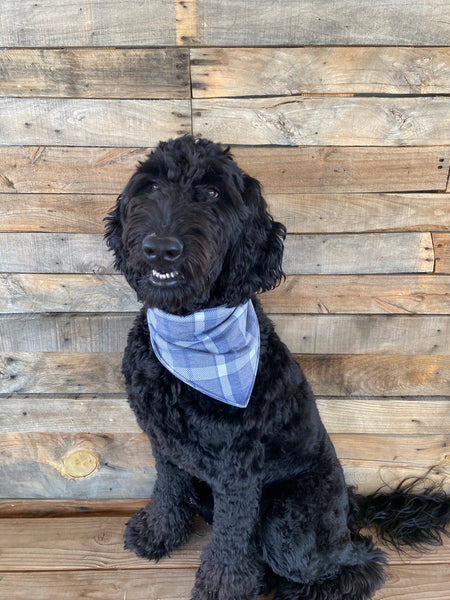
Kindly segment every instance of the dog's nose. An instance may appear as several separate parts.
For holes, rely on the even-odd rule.
[[[142,246],[143,253],[150,262],[166,262],[171,263],[178,259],[181,255],[183,250],[183,244],[179,238],[162,236],[151,234],[153,235],[148,235],[143,239]]]

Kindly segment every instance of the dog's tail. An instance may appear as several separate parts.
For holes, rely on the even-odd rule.
[[[436,483],[423,476],[422,478],[406,478],[395,488],[384,486],[371,495],[363,496],[355,493],[353,489],[350,489],[351,515],[355,521],[352,529],[369,528],[374,528],[380,539],[391,544],[399,551],[403,550],[407,547],[423,550],[430,545],[442,545],[442,535],[450,535],[446,528],[450,522],[450,496],[444,491],[442,483]]]

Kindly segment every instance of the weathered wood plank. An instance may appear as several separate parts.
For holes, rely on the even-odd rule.
[[[417,0],[408,1],[398,0],[391,2],[380,11],[378,6],[359,0],[340,0],[333,4],[308,0],[299,3],[295,0],[290,0],[274,4],[263,4],[257,0],[248,0],[244,4],[238,0],[229,0],[225,3],[218,0],[198,0],[199,36],[202,46],[255,46],[322,45],[394,45],[429,46],[448,45],[448,6],[444,0],[434,0],[425,4]]]
[[[416,439],[421,436],[423,444],[431,444],[430,451],[442,452],[441,460],[445,457],[446,447],[437,448],[441,438],[449,435],[450,425],[450,400],[446,397],[425,397],[408,399],[368,397],[338,398],[318,396],[317,401],[319,411],[329,433],[334,435],[373,436],[409,436],[403,439],[399,438],[396,443],[404,454],[426,451],[426,446],[416,446]],[[101,434],[107,433],[114,437],[125,432],[136,440],[141,431],[125,396],[108,398],[87,396],[73,398],[69,396],[36,397],[35,395],[2,397],[0,403],[0,435],[49,433],[72,434],[89,431],[92,439],[97,439],[103,447],[110,443],[101,439]],[[399,451],[381,445],[376,452],[390,461]],[[85,443],[81,437],[79,443]],[[409,445],[402,447],[409,440]]]
[[[382,233],[378,234],[291,235],[286,238],[283,267],[287,274],[375,274],[418,272],[432,272],[434,268],[434,256],[432,240],[430,233]]]
[[[294,194],[267,194],[266,199],[273,215],[287,226],[289,233],[321,233],[411,231],[450,231],[450,206],[448,194],[435,194]]]
[[[447,396],[449,391],[450,361],[448,356],[386,355],[297,355],[296,357],[317,395],[356,397],[361,396]],[[120,371],[122,358],[121,353],[15,353],[0,353],[0,381],[2,393],[45,394],[95,394],[124,393],[124,384]]]
[[[450,165],[450,151],[448,147],[363,147],[359,148],[330,146],[308,148],[276,147],[233,148],[233,154],[242,168],[261,181],[266,193],[333,193],[345,191],[362,192],[427,191],[446,191],[448,172]]]
[[[304,47],[300,48],[192,48],[190,52],[193,98],[296,95],[303,94],[340,94],[344,93],[401,94],[437,94],[450,92],[450,48],[346,47]]]
[[[196,135],[220,140],[228,144],[287,145],[388,146],[424,146],[444,144],[448,142],[447,132],[450,128],[450,99],[441,97],[393,97],[383,98],[353,97],[301,98],[272,97],[245,99],[196,99],[192,101],[193,115],[193,130]]]
[[[87,0],[81,0],[75,4],[69,0],[61,0],[56,3],[37,3],[31,0],[25,0],[19,4],[11,0],[4,0],[2,7],[2,18],[0,26],[0,46],[34,47],[71,46],[153,46],[176,45],[175,3],[162,0],[154,0],[150,4],[132,0],[125,4],[119,0],[110,0],[106,3],[92,3]]]
[[[340,147],[274,147],[233,148],[233,153],[242,168],[261,181],[267,194],[360,192],[445,191],[450,163],[450,151],[448,147],[372,147],[362,148]],[[144,147],[134,149],[126,148],[40,147],[0,147],[0,192],[13,193],[52,193],[111,194],[115,197],[123,189],[138,161],[144,159],[149,150]],[[139,146],[148,140],[142,137]]]
[[[407,231],[450,231],[449,194],[357,194],[283,194],[269,193],[265,195],[273,215],[287,226],[289,233],[333,233]],[[0,198],[0,221],[2,230],[29,232],[102,233],[104,229],[103,218],[115,203],[116,195],[70,194],[37,194],[1,193]]]
[[[450,314],[450,278],[446,276],[421,275],[417,276],[405,275],[376,276],[364,275],[360,276],[306,275],[304,276],[290,276],[276,289],[261,296],[261,300],[266,311],[274,313],[365,313],[374,314],[379,313]],[[30,289],[31,298],[35,297]]]
[[[113,569],[145,569],[150,577],[152,571],[160,569],[172,569],[195,568],[200,565],[200,550],[211,538],[212,527],[198,517],[195,522],[192,535],[188,542],[170,557],[164,557],[158,565],[150,561],[146,561],[123,549],[122,537],[126,522],[125,517],[106,517],[51,519],[35,519],[19,518],[0,521],[0,528],[5,549],[0,562],[0,570],[13,572],[30,571],[94,570],[98,572]],[[394,551],[387,548],[390,565],[425,564],[445,564],[450,562],[450,545],[445,542],[442,546],[430,549],[428,553],[400,556]],[[24,551],[22,561],[13,561],[19,549],[18,539],[22,540],[19,547]],[[74,540],[69,549],[63,545],[63,540]],[[86,553],[86,563],[82,555]]]
[[[138,161],[144,159],[149,149],[111,148],[57,147],[0,147],[0,191],[10,193],[65,193],[111,194],[118,195],[137,165]]]
[[[29,233],[0,233],[0,271],[4,272],[45,273],[98,273],[113,272],[112,264],[113,260],[112,254],[108,252],[100,234],[65,234]]]
[[[2,98],[0,102],[0,109],[2,116],[2,145],[55,145],[72,146],[140,146],[144,142],[150,145],[155,145],[162,139],[173,137],[191,132],[190,104],[188,100],[138,100],[56,99]]]
[[[0,572],[2,593],[7,597],[16,600],[30,600],[31,592],[34,600],[47,600],[52,597],[61,600],[78,600],[82,598],[91,598],[97,600],[149,600],[149,598],[161,600],[185,600],[190,597],[190,593],[195,581],[195,569],[161,569],[149,570],[141,568],[133,570],[78,571],[22,572]],[[411,597],[411,600],[419,600],[419,597]],[[433,572],[428,569],[428,573]]]
[[[436,259],[435,268],[435,272],[441,274],[446,274],[450,273],[450,235],[443,233],[433,233],[432,236]]]
[[[49,517],[78,517],[129,516],[135,513],[147,503],[147,499],[86,499],[82,500],[62,499],[0,499],[0,518],[34,518],[38,517],[42,518]]]
[[[427,315],[306,315],[276,314],[271,316],[277,332],[293,353],[304,354],[383,354],[450,355],[450,317]],[[0,352],[74,352],[83,353],[122,352],[135,317],[133,313],[121,314],[67,314],[10,314],[0,315],[0,328],[2,335],[0,342]]]
[[[0,96],[16,97],[85,98],[164,99],[190,98],[189,65],[188,50],[180,48],[150,49],[88,48],[41,49],[25,48],[17,49],[3,48],[0,52]]]
[[[354,396],[366,395],[371,396],[389,395],[398,396],[449,395],[450,363],[447,357],[402,355],[396,356],[356,355],[298,355],[297,359],[305,373],[315,393],[319,395]]]
[[[287,274],[355,274],[432,272],[434,267],[434,253],[430,233],[409,232],[405,233],[351,234],[316,235],[312,234],[287,236],[283,267]],[[101,234],[17,233],[0,233],[0,271],[7,273],[113,273],[113,256],[107,249]]]
[[[445,275],[436,276],[432,275],[393,275],[387,276],[353,275],[291,275],[276,289],[261,295],[260,300],[268,313],[291,313],[390,314],[450,314],[450,277]],[[58,274],[12,274],[2,273],[0,277],[0,312],[8,313],[23,312],[89,312],[93,313],[114,312],[137,312],[141,305],[137,302],[135,294],[122,275]]]

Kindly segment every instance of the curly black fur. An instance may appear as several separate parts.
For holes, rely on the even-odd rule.
[[[186,542],[196,511],[213,523],[213,541],[204,548],[192,595],[194,600],[254,600],[259,592],[277,585],[276,600],[368,600],[384,581],[385,554],[359,533],[362,524],[375,524],[397,544],[435,541],[449,519],[449,499],[440,491],[428,490],[419,497],[408,484],[390,493],[361,498],[347,489],[339,461],[318,414],[315,399],[302,372],[263,311],[255,294],[275,287],[284,276],[281,266],[285,228],[270,216],[258,182],[244,173],[234,162],[229,150],[209,141],[187,136],[162,143],[136,170],[107,219],[106,242],[115,255],[115,266],[123,273],[144,305],[129,335],[123,365],[129,400],[139,423],[151,440],[158,475],[151,502],[129,521],[125,534],[126,547],[145,557],[156,560]],[[250,403],[245,410],[209,398],[178,380],[158,362],[151,348],[145,310],[152,306],[180,315],[216,305],[234,306],[252,299],[259,320],[261,344],[260,363]]]

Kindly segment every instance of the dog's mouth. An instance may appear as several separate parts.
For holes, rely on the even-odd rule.
[[[155,269],[153,269],[149,276],[150,282],[154,285],[161,287],[168,287],[176,285],[182,282],[182,278],[181,274],[177,271],[165,272],[161,272]]]

